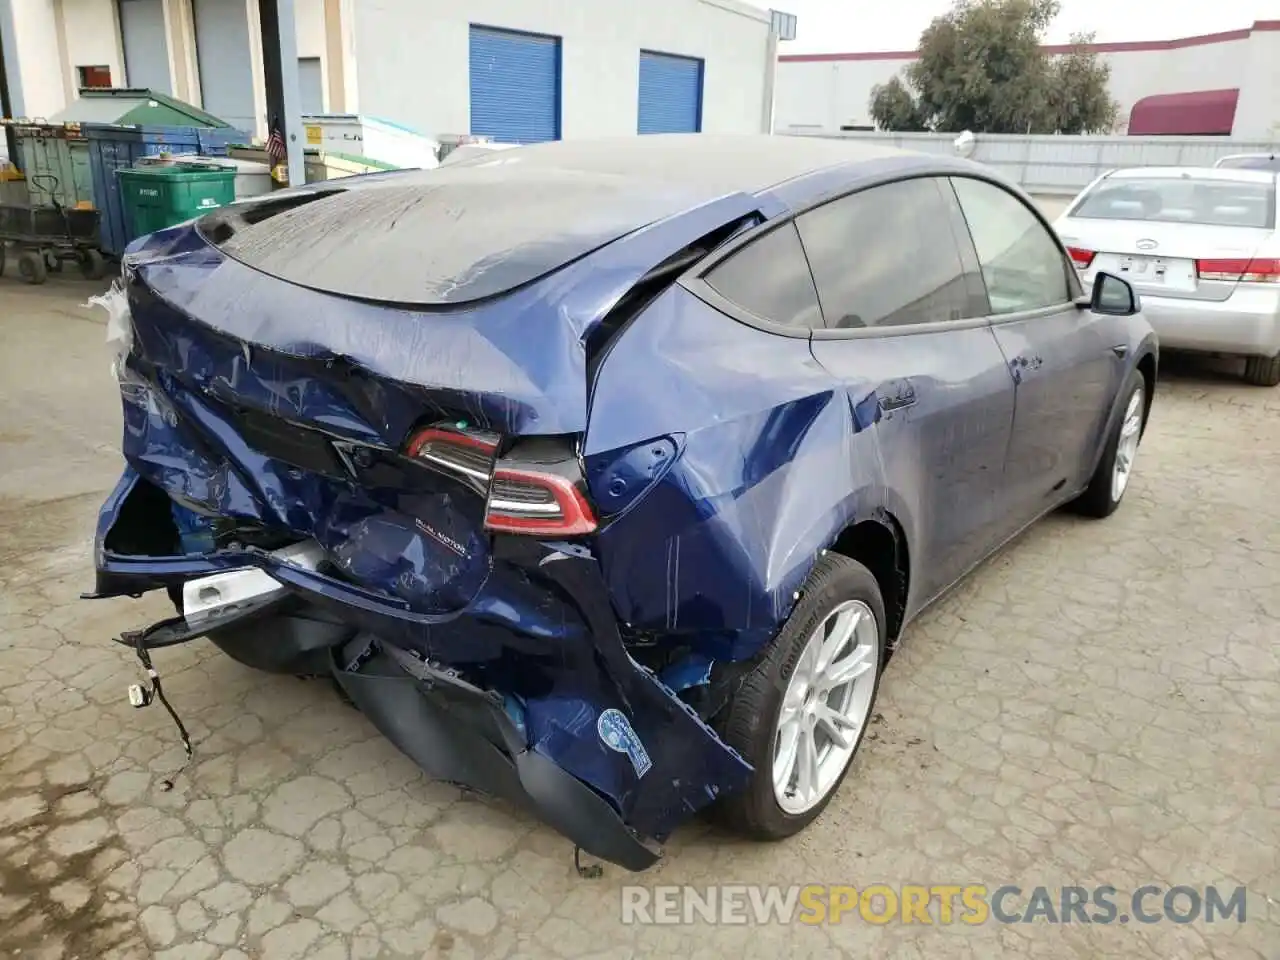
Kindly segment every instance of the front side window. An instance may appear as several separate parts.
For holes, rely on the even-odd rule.
[[[808,329],[822,326],[822,318],[810,270],[793,223],[786,223],[753,241],[731,255],[708,272],[703,280],[721,296],[759,318],[787,327]]]
[[[839,329],[916,325],[979,316],[986,312],[965,269],[951,225],[952,220],[938,179],[918,178],[879,186],[840,198],[799,216],[797,223],[814,276],[827,327]]]
[[[952,179],[978,255],[993,314],[1009,314],[1063,304],[1071,299],[1067,276],[1068,267],[1063,252],[1049,231],[1027,205],[1012,193],[985,181],[961,177]]]

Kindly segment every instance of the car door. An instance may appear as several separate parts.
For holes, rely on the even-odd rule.
[[[920,603],[945,588],[999,543],[1003,510],[1003,467],[1014,415],[1014,386],[1010,371],[985,319],[988,309],[975,257],[961,255],[968,231],[947,180],[925,177],[886,183],[837,199],[800,215],[796,220],[819,294],[825,325],[811,336],[814,357],[844,384],[855,413],[851,423],[858,432],[874,421],[869,437],[849,445],[854,477],[868,484],[882,484],[901,496],[912,515],[913,597]]]
[[[991,327],[1016,384],[1016,410],[1005,471],[1011,506],[1010,527],[1020,527],[1085,485],[1109,407],[1123,373],[1123,339],[1113,321],[1078,306],[1079,286],[1067,256],[1047,226],[1019,196],[994,183],[976,178],[953,177],[951,181],[968,226],[991,306]]]

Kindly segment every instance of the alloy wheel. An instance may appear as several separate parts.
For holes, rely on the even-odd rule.
[[[1144,393],[1142,388],[1138,388],[1133,393],[1126,408],[1122,422],[1115,455],[1111,492],[1112,500],[1117,503],[1123,496],[1132,474],[1133,464],[1138,449],[1142,427]]]
[[[796,664],[783,697],[776,726],[773,768],[774,797],[783,812],[800,816],[820,804],[840,780],[854,753],[871,708],[881,656],[881,641],[875,615],[865,603],[854,599],[837,606],[811,634]]]

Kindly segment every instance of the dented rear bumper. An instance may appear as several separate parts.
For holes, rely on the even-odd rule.
[[[183,556],[126,555],[112,549],[113,533],[134,498],[156,489],[129,467],[101,510],[96,538],[97,596],[135,594],[231,569],[258,567],[282,587],[267,604],[251,604],[238,625],[234,616],[192,623],[188,632],[224,640],[231,633],[272,660],[271,648],[290,644],[298,621],[325,626],[302,641],[318,646],[347,695],[393,743],[432,776],[464,784],[523,805],[588,852],[632,870],[644,869],[657,859],[652,847],[697,810],[746,782],[751,770],[686,704],[626,652],[597,561],[583,546],[496,537],[490,574],[466,608],[447,614],[426,614],[389,595],[289,561],[267,551],[244,547]]]

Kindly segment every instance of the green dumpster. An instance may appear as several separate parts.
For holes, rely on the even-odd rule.
[[[66,208],[93,203],[94,197],[88,145],[79,127],[73,124],[23,123],[13,125],[17,149],[16,164],[25,174],[28,197],[22,201],[33,206],[47,206],[56,203]]]
[[[117,170],[126,221],[129,231],[128,241],[164,228],[177,225],[235,200],[236,169],[217,165],[184,164],[171,166],[154,165]]]

